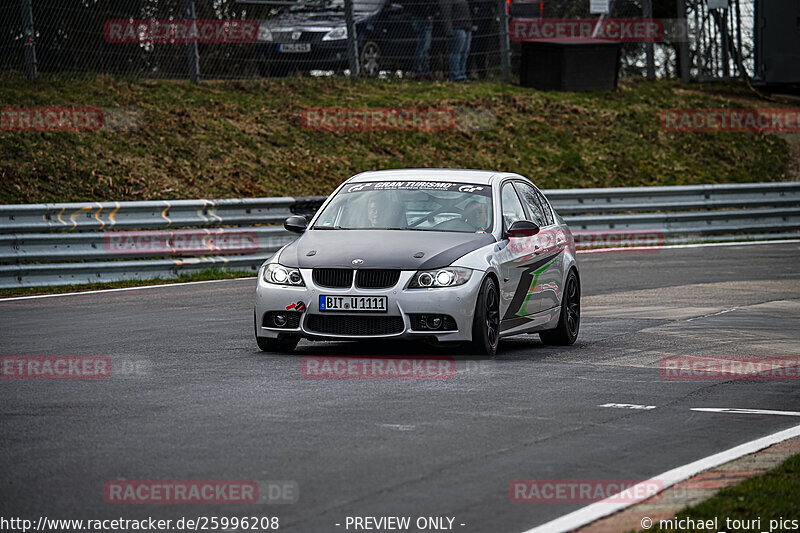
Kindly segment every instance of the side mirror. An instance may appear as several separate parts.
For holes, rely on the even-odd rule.
[[[307,222],[304,216],[295,215],[286,219],[284,223],[284,228],[289,231],[294,233],[303,234],[307,227]]]
[[[507,232],[509,237],[529,237],[537,235],[540,230],[539,226],[533,222],[525,220],[520,220],[513,223]]]

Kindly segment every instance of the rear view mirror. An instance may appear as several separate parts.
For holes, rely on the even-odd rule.
[[[306,230],[307,224],[306,218],[298,215],[294,215],[286,219],[284,223],[284,228],[289,231],[295,233],[302,234]]]
[[[528,237],[537,235],[540,230],[539,226],[533,222],[525,220],[520,220],[513,223],[507,232],[509,237]]]

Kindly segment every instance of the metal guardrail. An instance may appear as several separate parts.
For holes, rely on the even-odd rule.
[[[774,207],[797,204],[800,193],[800,182],[779,182],[773,183],[724,184],[679,186],[602,188],[586,189],[561,189],[545,191],[548,198],[561,215],[597,213],[606,214],[616,212],[639,211],[679,211],[747,207]]]
[[[44,231],[74,231],[146,228],[172,228],[190,226],[199,227],[278,223],[291,214],[303,214],[319,206],[319,197],[298,198],[285,197],[281,198],[265,198],[200,200],[108,202],[0,205],[0,228],[3,233]]]
[[[277,224],[292,214],[311,215],[326,197],[272,198],[9,205],[0,205],[0,288],[73,284],[138,279],[167,278],[212,267],[254,271],[275,251],[295,237]],[[782,238],[800,235],[800,223],[800,182],[719,185],[545,190],[546,195],[578,236],[592,237],[578,240],[578,247],[603,245],[603,236],[613,236],[615,245],[642,242],[625,238],[626,232],[634,236],[648,233],[659,244],[700,240],[724,241],[743,238]]]
[[[726,234],[765,235],[779,237],[783,234],[800,230],[800,182],[765,183],[616,188],[568,189],[545,191],[553,206],[566,220],[574,232],[608,230],[657,230],[666,243],[683,242],[697,238],[705,240]]]
[[[43,261],[54,261],[74,259],[88,260],[134,258],[162,255],[181,257],[231,253],[248,254],[276,250],[293,239],[293,235],[284,230],[281,226],[205,229],[201,230],[88,232],[82,233],[44,233],[0,235],[0,263]]]
[[[214,267],[230,270],[254,271],[275,251],[296,237],[277,225],[293,214],[311,215],[321,204],[325,197],[286,197],[282,198],[67,203],[51,204],[0,205],[0,288],[49,286],[138,279],[169,278]]]

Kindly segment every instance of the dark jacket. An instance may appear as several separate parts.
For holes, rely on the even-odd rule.
[[[439,0],[439,4],[445,29],[446,35],[451,35],[454,30],[471,30],[472,26],[470,10],[467,0]]]
[[[490,0],[469,0],[469,4],[471,11],[473,27],[473,31],[478,31],[482,33],[489,33],[494,19],[494,4],[497,3]]]

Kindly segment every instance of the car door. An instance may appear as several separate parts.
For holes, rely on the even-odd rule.
[[[564,255],[565,237],[558,234],[558,227],[549,204],[540,191],[529,184],[521,181],[516,181],[515,186],[531,220],[541,227],[539,234],[535,237],[534,252],[537,257],[537,264],[541,265],[534,274],[530,291],[535,299],[538,312],[559,306],[564,276]]]
[[[526,237],[518,237],[510,238],[505,236],[502,243],[504,247],[498,258],[501,275],[501,299],[504,305],[500,308],[502,319],[501,330],[505,331],[530,324],[528,316],[537,313],[541,306],[530,290],[534,284],[537,269],[541,267],[541,262],[534,246],[536,238]],[[504,236],[513,223],[519,220],[527,220],[528,215],[512,181],[507,181],[501,187],[501,210]]]

